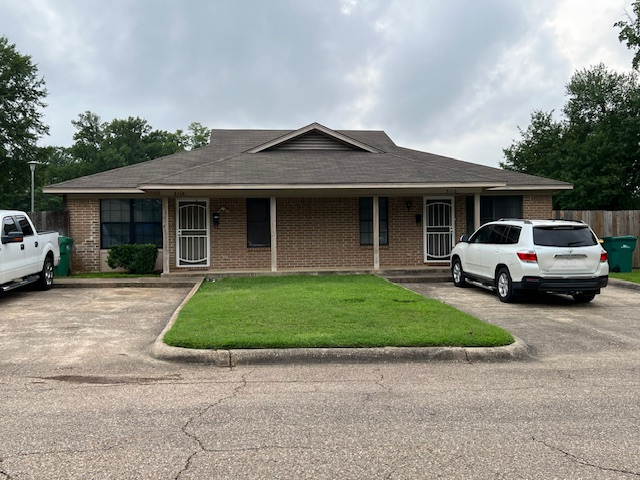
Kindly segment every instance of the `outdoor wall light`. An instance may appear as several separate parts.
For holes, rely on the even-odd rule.
[[[212,215],[213,228],[218,228],[220,219],[220,215],[219,212],[214,212]]]
[[[416,225],[419,226],[422,224],[422,214],[416,214],[415,217]]]
[[[411,200],[407,200],[405,203],[407,209],[409,212],[413,204]]]

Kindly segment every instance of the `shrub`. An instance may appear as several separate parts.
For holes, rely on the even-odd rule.
[[[125,244],[112,247],[109,251],[107,262],[111,268],[124,268],[128,273],[139,274],[147,274],[154,271],[158,252],[157,246],[153,244]]]

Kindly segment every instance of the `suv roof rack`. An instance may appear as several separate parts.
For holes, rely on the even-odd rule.
[[[497,220],[498,221],[521,221],[527,224],[528,224],[532,223],[528,220],[520,218],[513,218],[505,217]]]

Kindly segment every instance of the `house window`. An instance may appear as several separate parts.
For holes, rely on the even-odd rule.
[[[480,225],[502,218],[523,218],[523,200],[522,196],[480,196]],[[475,230],[474,225],[474,196],[466,196],[466,224],[467,229],[466,233],[470,234]]]
[[[100,216],[101,248],[107,249],[113,246],[124,244],[154,244],[162,249],[162,203],[160,199],[110,199],[100,201]]]
[[[266,198],[260,198],[256,199],[247,199],[247,247],[270,247],[271,234],[270,233],[270,199]]]
[[[360,245],[373,245],[373,197],[361,197],[359,200],[359,214],[360,236]],[[388,245],[388,197],[379,197],[379,245]]]

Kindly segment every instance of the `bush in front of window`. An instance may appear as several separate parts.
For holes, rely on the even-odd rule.
[[[125,244],[111,247],[107,259],[107,264],[112,268],[124,268],[128,273],[137,274],[147,274],[154,271],[158,252],[157,246],[153,244]]]

